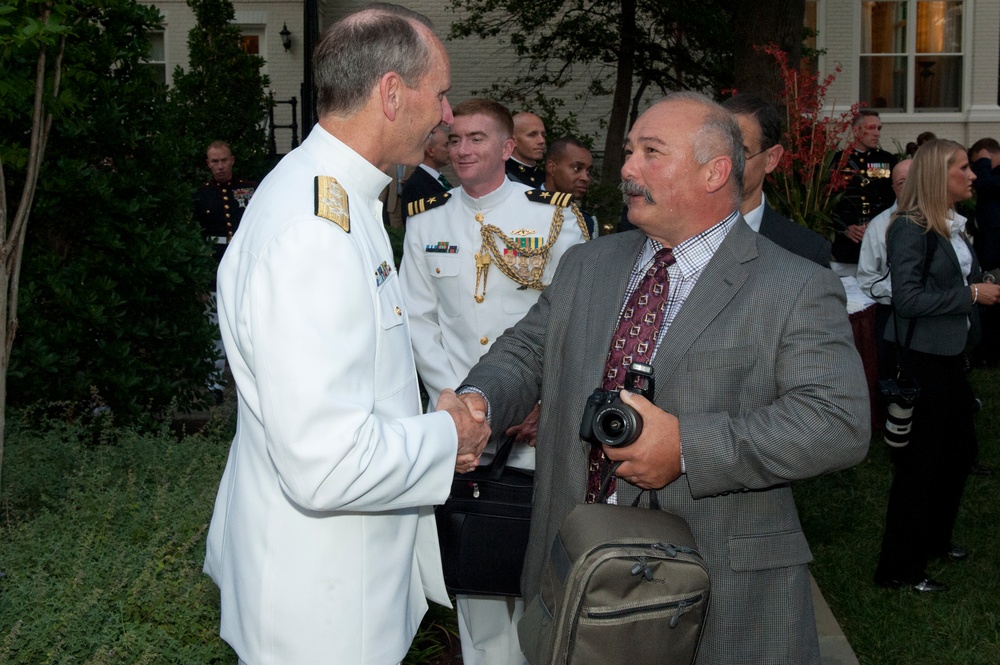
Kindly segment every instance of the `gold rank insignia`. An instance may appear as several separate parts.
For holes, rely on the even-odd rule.
[[[533,189],[525,192],[525,196],[532,201],[541,203],[545,203],[559,207],[569,207],[572,202],[572,196],[570,193],[546,191]]]
[[[315,176],[315,215],[331,221],[348,233],[350,232],[350,224],[348,200],[347,193],[334,177],[327,176]]]
[[[450,199],[452,195],[446,192],[412,202],[407,205],[407,213],[408,217],[412,217],[416,215],[444,204]]]

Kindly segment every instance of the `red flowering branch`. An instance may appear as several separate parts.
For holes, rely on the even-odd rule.
[[[851,122],[858,109],[858,104],[853,105],[849,111],[832,118],[822,114],[827,91],[841,70],[839,64],[833,72],[820,81],[817,73],[810,72],[808,67],[793,68],[789,65],[787,53],[773,43],[758,49],[773,57],[779,69],[783,85],[782,100],[787,115],[784,142],[785,151],[776,169],[769,177],[769,199],[778,210],[798,223],[828,236],[832,220],[832,213],[841,192],[847,185],[844,169],[850,150],[843,151],[839,164],[834,164],[834,158],[840,146],[851,134]]]

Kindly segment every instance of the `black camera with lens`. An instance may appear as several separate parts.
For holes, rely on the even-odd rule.
[[[623,447],[631,444],[641,435],[643,424],[641,416],[632,408],[621,401],[620,391],[608,391],[598,388],[590,395],[585,406],[580,428],[580,438],[591,443],[601,444],[613,447]],[[639,394],[651,400],[654,394],[653,367],[640,363],[632,363],[626,372],[624,388],[630,392]]]
[[[884,434],[884,440],[890,447],[901,448],[908,445],[912,428],[914,404],[920,394],[920,387],[915,380],[903,377],[896,379],[886,379],[878,381],[878,390],[880,395],[887,403],[887,415]]]

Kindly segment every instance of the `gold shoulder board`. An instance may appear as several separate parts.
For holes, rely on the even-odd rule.
[[[426,211],[440,206],[447,202],[453,196],[449,193],[445,193],[434,195],[433,196],[410,202],[407,206],[407,213],[408,217],[412,217]]]
[[[331,221],[348,233],[350,232],[350,224],[348,198],[346,192],[334,177],[327,176],[315,176],[315,215]]]
[[[568,207],[572,202],[572,196],[570,193],[546,191],[538,189],[532,189],[525,192],[525,197],[534,202],[544,203],[560,207]]]

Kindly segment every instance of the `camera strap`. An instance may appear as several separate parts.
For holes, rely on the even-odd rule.
[[[895,322],[894,330],[896,338],[897,349],[896,356],[897,374],[896,378],[901,378],[905,362],[905,354],[909,349],[914,332],[915,320],[909,318],[905,345],[900,345],[899,338],[899,317],[894,304],[893,307],[893,315]],[[931,261],[938,244],[938,240],[936,231],[929,230],[925,234],[926,241],[924,262],[922,268],[920,283],[921,289],[925,288],[929,273]]]
[[[607,501],[610,484],[622,462],[618,461],[613,463],[610,467],[602,482],[601,486],[596,498],[595,503],[606,503]],[[638,507],[643,493],[649,493],[649,508],[655,510],[659,510],[660,506],[656,491],[652,490],[641,490],[632,503],[632,507]]]

